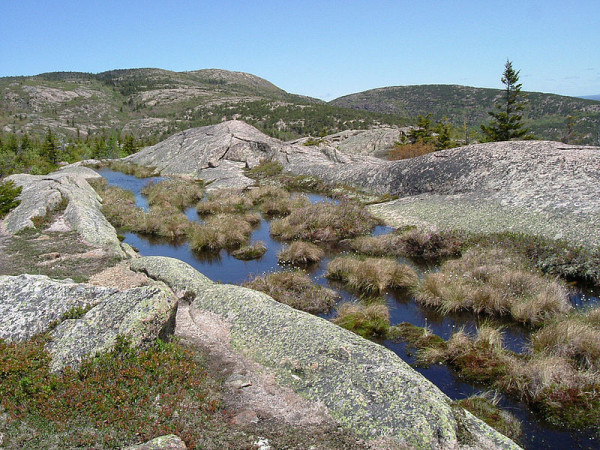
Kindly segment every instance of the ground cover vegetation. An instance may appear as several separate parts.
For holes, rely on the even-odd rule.
[[[280,211],[271,224],[272,235],[283,236],[277,227],[308,230],[309,235],[285,234],[294,241],[282,249],[280,259],[296,264],[318,259],[323,250],[318,246],[329,242],[329,236],[341,248],[350,249],[357,254],[335,257],[328,266],[329,276],[349,286],[359,294],[360,300],[339,305],[333,322],[370,339],[400,339],[419,349],[417,355],[420,364],[444,363],[468,381],[484,384],[523,401],[548,420],[560,426],[578,428],[598,424],[598,362],[600,357],[597,312],[574,312],[568,301],[568,289],[557,277],[598,281],[596,264],[597,252],[573,248],[562,242],[509,233],[479,236],[448,232],[427,232],[413,228],[405,228],[379,237],[363,236],[347,239],[355,233],[368,233],[376,221],[357,231],[345,222],[351,204],[357,206],[354,216],[361,217],[360,204],[343,202],[293,206],[290,212]],[[531,332],[531,350],[519,355],[503,347],[501,330],[490,323],[481,323],[475,336],[459,330],[447,342],[428,330],[408,324],[392,325],[384,299],[373,297],[395,286],[412,286],[417,300],[425,307],[447,312],[463,310],[473,313],[476,321],[484,317],[498,317],[525,324]],[[282,185],[262,185],[243,192],[227,191],[211,194],[203,211],[204,224],[193,224],[185,234],[191,237],[194,231],[207,234],[193,244],[197,249],[235,248],[246,245],[252,228],[261,219],[257,213],[265,202],[294,199]],[[337,298],[328,296],[302,272],[287,271],[263,276],[250,281],[247,286],[267,293],[283,303],[315,313],[327,311],[337,302]],[[398,270],[400,256],[442,263],[439,272],[427,273],[421,281],[412,270]],[[281,173],[276,165],[265,163],[259,170],[268,174],[262,182],[269,182]],[[232,240],[218,236],[221,229],[234,229],[237,235]],[[404,278],[401,283],[394,280],[399,273]],[[352,230],[342,234],[334,230]]]
[[[43,346],[49,337],[42,335],[25,342],[10,343],[0,340],[0,429],[3,436],[3,447],[10,449],[34,448],[120,448],[146,441],[161,435],[176,434],[184,440],[188,449],[215,448],[254,448],[261,438],[277,448],[302,448],[307,445],[318,445],[322,448],[366,448],[352,433],[314,427],[299,429],[269,419],[243,428],[229,423],[235,411],[229,410],[223,400],[223,379],[218,376],[201,350],[188,347],[176,341],[164,342],[160,340],[145,349],[132,349],[126,340],[120,338],[114,350],[84,362],[79,372],[68,368],[62,373],[50,373],[49,368],[50,357]]]
[[[339,294],[335,291],[319,285],[313,282],[306,272],[299,270],[287,270],[271,273],[256,277],[248,282],[244,283],[245,287],[264,292],[278,301],[300,310],[315,314],[329,312],[334,306],[339,299]]]

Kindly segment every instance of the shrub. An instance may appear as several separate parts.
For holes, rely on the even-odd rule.
[[[280,174],[283,170],[282,164],[277,161],[269,160],[262,160],[258,165],[248,170],[246,173],[248,176],[254,179],[260,180],[273,177]]]
[[[470,310],[476,313],[508,315],[519,322],[537,324],[558,314],[567,312],[570,307],[567,288],[556,280],[550,279],[534,271],[527,270],[524,262],[517,256],[505,250],[485,250],[472,248],[459,259],[445,262],[442,266],[440,272],[428,274],[415,290],[415,297],[418,302],[427,306],[436,307],[445,313],[453,311]]]
[[[336,241],[366,233],[378,224],[378,220],[371,216],[363,206],[352,202],[345,201],[338,204],[323,202],[296,209],[286,218],[271,222],[271,234],[286,240],[299,239],[311,241]]]
[[[288,305],[294,308],[315,314],[329,312],[340,296],[334,291],[315,284],[306,273],[302,271],[295,270],[270,273],[261,277],[257,277],[243,285],[247,287],[264,292],[280,302]]]
[[[248,246],[244,246],[239,249],[234,251],[232,254],[236,259],[245,260],[249,260],[258,259],[262,257],[266,253],[267,249],[266,245],[262,241],[258,241]]]
[[[308,242],[300,241],[296,241],[288,245],[284,246],[278,255],[278,259],[280,263],[303,264],[308,264],[320,261],[324,255],[324,251],[317,246]]]
[[[11,179],[10,181],[6,181],[0,182],[0,219],[5,217],[11,210],[15,208],[20,204],[20,200],[18,200],[18,197],[21,193],[23,187],[17,186]]]
[[[389,315],[389,311],[386,305],[378,304],[364,305],[356,303],[347,303],[341,305],[338,310],[337,316],[332,322],[359,335],[366,338],[385,338],[390,328]]]
[[[369,258],[361,259],[353,257],[337,257],[330,262],[327,268],[326,278],[341,280],[354,289],[368,293],[378,293],[383,291],[388,288],[403,287],[414,287],[418,282],[418,277],[416,273],[413,269],[406,265],[398,263],[394,260],[382,258]]]
[[[390,160],[397,160],[413,158],[434,152],[437,149],[433,143],[420,141],[410,144],[405,144],[395,143],[393,148],[388,152],[387,158]]]

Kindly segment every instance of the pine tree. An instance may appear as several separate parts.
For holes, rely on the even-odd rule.
[[[520,71],[515,71],[512,66],[512,62],[507,60],[501,81],[505,85],[504,96],[496,104],[496,111],[491,111],[487,114],[494,117],[488,125],[480,125],[486,141],[506,141],[514,139],[531,139],[528,129],[524,127],[522,110],[523,111],[526,105],[521,99],[522,96],[521,91],[522,84],[518,83]]]
[[[41,155],[53,164],[56,164],[58,160],[58,150],[56,140],[51,130],[49,128],[47,134],[41,150]]]

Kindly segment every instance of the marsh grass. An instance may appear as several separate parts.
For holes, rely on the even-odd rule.
[[[429,348],[436,348],[441,347],[442,351],[446,349],[446,342],[440,337],[426,327],[419,327],[407,322],[403,322],[390,328],[388,335],[388,339],[400,340],[406,342],[416,349]]]
[[[282,219],[276,220],[271,223],[271,234],[286,240],[300,239],[314,242],[325,241],[333,242],[367,233],[380,222],[371,216],[364,207],[356,203],[348,201],[342,201],[337,204],[326,202],[322,202],[295,209],[290,215]]]
[[[462,241],[456,234],[447,232],[441,233],[424,231],[413,228],[409,228],[378,236],[363,236],[350,240],[348,243],[351,249],[359,253],[372,256],[381,256],[408,257],[416,259],[429,260],[438,260],[454,256],[460,255],[462,248]]]
[[[128,175],[132,175],[138,178],[146,178],[160,175],[156,168],[143,166],[130,163],[118,160],[108,160],[100,166],[103,167],[107,167],[112,170],[116,171],[121,172]]]
[[[253,206],[252,200],[241,191],[238,189],[223,189],[210,194],[207,200],[199,202],[196,206],[197,213],[201,215],[230,214],[243,213],[249,211]]]
[[[366,305],[359,303],[353,303],[347,302],[338,307],[337,317],[332,321],[341,327],[354,332],[359,335],[366,338],[383,338],[387,337],[390,327],[390,317],[387,305],[377,303]]]
[[[455,404],[467,410],[480,419],[517,443],[522,434],[522,426],[520,421],[510,412],[502,409],[498,406],[499,402],[499,395],[487,392],[485,393],[471,396],[467,398],[456,401]]]
[[[353,289],[367,293],[380,293],[389,288],[398,288],[413,287],[417,285],[418,281],[418,276],[414,270],[405,264],[400,264],[393,259],[381,258],[359,258],[351,256],[341,256],[335,258],[328,264],[326,276],[328,278],[342,281]]]
[[[244,246],[232,252],[232,254],[236,259],[245,260],[249,260],[258,259],[262,257],[266,253],[267,249],[265,243],[261,241],[258,241],[248,246]]]
[[[278,255],[279,262],[284,263],[296,264],[298,265],[315,263],[321,260],[324,255],[324,251],[319,247],[311,243],[302,241],[295,241],[290,244],[283,247],[282,248]]]
[[[157,183],[153,182],[148,183],[140,192],[147,197],[150,206],[156,206],[166,208],[175,208],[181,210],[189,206],[196,205],[199,200],[204,196],[203,182],[194,181],[182,179],[167,179]]]
[[[569,311],[568,289],[557,280],[545,276],[534,270],[528,269],[524,261],[513,253],[500,249],[482,249],[472,248],[459,259],[444,262],[439,272],[427,274],[414,292],[417,302],[424,305],[437,308],[444,313],[465,310],[469,310],[479,314],[498,315],[507,315],[520,322],[536,325],[558,314],[563,314]]]
[[[246,216],[241,216],[233,214],[217,214],[207,218],[203,224],[193,223],[188,227],[187,232],[188,237],[191,248],[198,251],[206,250],[215,251],[224,248],[233,248],[238,247],[248,242],[252,229],[252,225],[246,218],[253,221],[256,217],[252,215]]]
[[[329,312],[335,304],[339,297],[337,293],[331,289],[325,288],[313,282],[305,272],[298,270],[275,272],[263,276],[257,277],[243,285],[243,286],[266,293],[278,301],[294,308],[302,310],[313,314]]]

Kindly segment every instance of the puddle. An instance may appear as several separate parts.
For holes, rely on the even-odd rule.
[[[142,256],[164,256],[176,258],[186,262],[214,281],[233,284],[241,284],[257,275],[290,268],[278,264],[277,255],[284,244],[270,237],[268,220],[262,220],[252,233],[250,242],[263,241],[267,247],[265,255],[258,260],[244,261],[237,260],[225,250],[211,253],[193,251],[185,241],[179,242],[129,233],[125,233],[125,242],[137,248]],[[469,313],[442,315],[431,309],[421,308],[405,290],[391,290],[384,295],[390,310],[391,322],[395,324],[406,321],[418,326],[426,326],[446,340],[458,329],[462,328],[473,333],[479,322]],[[591,432],[565,431],[558,430],[540,420],[523,405],[501,396],[500,404],[523,421],[523,436],[521,444],[528,449],[554,448],[585,449],[599,448],[600,443]],[[455,400],[486,391],[485,387],[463,382],[447,366],[435,365],[428,368],[414,368],[439,387],[446,395]],[[341,251],[332,247],[325,249],[325,256],[320,263],[304,268],[317,284],[335,289],[342,295],[342,302],[357,300],[357,293],[348,291],[339,283],[327,280],[324,276],[328,262]],[[529,340],[527,329],[513,323],[499,323],[504,326],[505,347],[517,352],[526,351]],[[108,170],[99,171],[110,183],[131,190],[141,199],[140,204],[145,200],[140,192],[150,179],[141,179]],[[386,340],[381,343],[411,365],[415,363],[414,354],[407,350],[406,344]],[[591,289],[582,289],[572,296],[572,302],[578,306],[588,305],[598,300]],[[410,265],[422,276],[425,270],[435,270],[435,267],[424,267],[407,260],[399,260]],[[189,208],[184,212],[190,220],[201,221],[194,208]],[[324,196],[313,194],[307,194],[311,202],[332,201]],[[393,231],[388,227],[380,226],[373,230],[372,235],[380,235]],[[333,311],[321,317],[330,318],[336,315]]]

